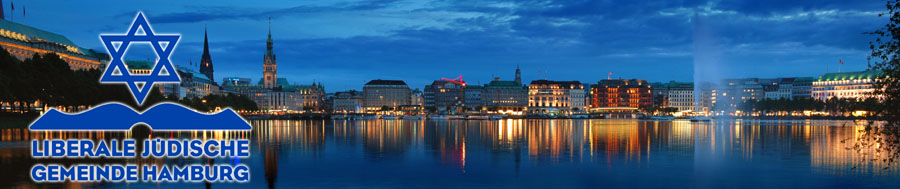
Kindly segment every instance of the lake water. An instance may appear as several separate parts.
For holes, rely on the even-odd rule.
[[[745,188],[776,187],[828,188],[871,187],[900,188],[900,165],[887,166],[883,163],[862,161],[864,156],[847,148],[854,144],[866,122],[809,120],[774,121],[758,120],[734,120],[694,123],[687,121],[594,120],[390,120],[342,121],[320,120],[253,120],[251,132],[154,132],[152,137],[175,138],[247,138],[251,140],[251,158],[237,160],[251,167],[251,181],[247,183],[183,183],[173,184],[131,183],[53,184],[57,186],[80,186],[105,188],[134,187],[138,188],[177,187],[193,188],[208,187],[214,188],[373,187],[562,187]],[[122,163],[179,165],[208,161],[193,159],[132,159],[126,160],[72,159],[36,160],[30,157],[29,140],[47,138],[83,138],[106,139],[145,136],[139,132],[37,132],[5,127],[0,135],[0,180],[0,188],[36,186],[29,176],[31,166],[40,163],[59,162],[63,164],[84,163]],[[216,163],[238,161],[217,158]]]

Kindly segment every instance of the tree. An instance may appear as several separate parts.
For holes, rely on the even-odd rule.
[[[853,149],[868,157],[860,159],[869,159],[887,162],[888,166],[895,163],[900,155],[900,108],[895,108],[900,106],[900,1],[896,0],[890,0],[886,2],[887,12],[879,14],[879,17],[888,17],[889,22],[880,29],[867,33],[876,36],[875,40],[870,42],[870,46],[871,54],[869,58],[872,63],[869,68],[882,71],[885,75],[875,80],[873,86],[875,95],[882,97],[881,102],[884,108],[877,109],[878,113],[885,122],[885,124],[881,126],[871,123],[863,130],[863,134],[854,145]],[[876,153],[886,153],[881,156],[862,152],[863,150],[880,147]]]

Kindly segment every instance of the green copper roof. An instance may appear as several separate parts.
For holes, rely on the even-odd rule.
[[[130,60],[126,60],[125,63],[128,69],[152,69],[152,68],[154,64],[155,63],[148,61]]]
[[[866,79],[873,79],[884,76],[883,72],[879,70],[865,70],[867,71],[849,72],[827,73],[824,75],[819,77],[817,81],[835,81],[843,80]]]
[[[33,41],[44,41],[74,47],[78,47],[74,43],[64,36],[54,33],[39,29],[29,26],[6,20],[0,19],[0,29],[2,29],[17,33],[22,34],[26,36],[28,40]]]
[[[194,80],[196,81],[200,80],[199,81],[205,82],[212,83],[212,80],[211,80],[205,75],[195,71],[189,68],[180,66],[176,66],[176,69],[181,73],[187,73],[192,75]],[[180,75],[178,76],[184,77],[184,75]]]
[[[514,87],[520,88],[524,87],[520,84],[514,81],[491,81],[490,83],[485,85],[486,88],[499,88]]]
[[[816,80],[812,77],[797,77],[796,79],[795,77],[794,83],[807,82],[811,82]]]

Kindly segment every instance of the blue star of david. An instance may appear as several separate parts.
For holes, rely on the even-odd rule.
[[[179,83],[181,80],[169,58],[181,35],[176,34],[160,35],[154,34],[148,22],[141,11],[136,17],[127,33],[123,35],[119,34],[102,34],[100,37],[111,56],[111,60],[100,80],[100,83],[126,83],[138,104],[141,105],[151,90],[154,83]],[[133,42],[144,43],[149,42],[157,54],[158,58],[150,74],[131,74],[122,59],[129,46]],[[136,34],[139,28],[144,30],[144,35]],[[114,42],[121,42],[117,49],[113,44]],[[161,74],[162,68],[166,70],[168,74]],[[114,73],[118,68],[119,74]]]

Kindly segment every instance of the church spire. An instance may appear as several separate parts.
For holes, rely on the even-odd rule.
[[[271,31],[271,17],[269,17],[268,36],[266,44],[267,44],[267,52],[266,50],[267,55],[274,55],[273,47],[273,43]]]
[[[271,32],[271,17],[269,17],[269,28],[268,37],[266,43],[266,52],[264,55],[264,60],[263,65],[264,69],[263,74],[264,75],[263,82],[265,88],[275,88],[277,85],[277,65],[276,58],[274,53],[273,42]]]
[[[517,63],[517,67],[515,73],[515,82],[520,83],[518,84],[522,84],[521,77],[521,72],[519,68],[519,66]]]
[[[199,72],[203,74],[209,78],[209,79],[214,81],[213,72],[214,72],[213,65],[210,54],[209,53],[209,49],[207,31],[206,27],[204,27],[204,46],[203,53],[201,57],[201,61],[199,67]]]

